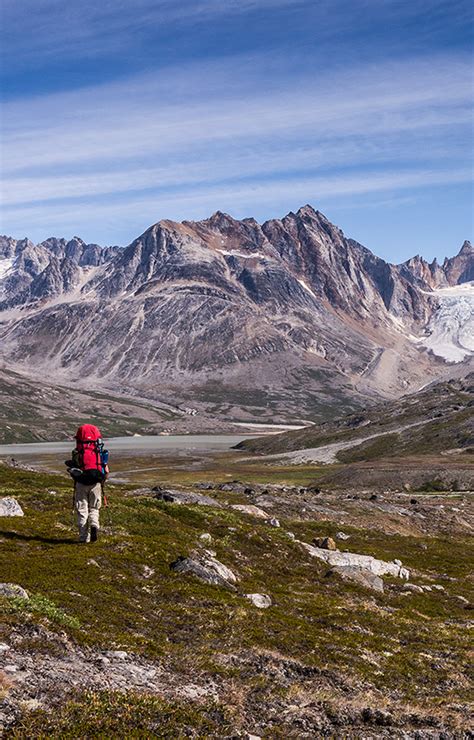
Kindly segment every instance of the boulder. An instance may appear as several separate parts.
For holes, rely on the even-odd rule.
[[[313,543],[316,547],[328,550],[337,551],[337,547],[335,542],[333,538],[329,537],[322,538],[314,538]]]
[[[258,608],[264,609],[270,607],[272,604],[272,600],[268,595],[259,593],[251,593],[246,595],[247,600],[248,599]]]
[[[268,519],[268,513],[262,509],[254,505],[233,504],[230,508],[255,517],[263,519]]]
[[[200,541],[206,544],[208,544],[212,543],[212,535],[209,533],[205,532],[200,535],[199,538]]]
[[[312,556],[323,560],[331,566],[353,566],[365,569],[377,575],[391,575],[405,579],[409,579],[409,571],[405,568],[394,563],[379,560],[371,556],[347,552],[332,551],[320,548],[298,540],[298,541],[308,552]]]
[[[4,497],[0,499],[0,517],[7,517],[24,516],[24,513],[21,507],[14,497]]]
[[[203,581],[209,584],[223,586],[235,590],[234,584],[237,582],[237,577],[229,568],[212,556],[207,554],[192,553],[190,557],[179,556],[175,561],[170,564],[170,569],[178,573],[190,573],[196,576]]]
[[[423,589],[422,587],[415,584],[409,583],[405,584],[404,583],[403,590],[415,593],[423,593]]]
[[[195,492],[186,492],[156,487],[152,489],[155,498],[170,503],[193,505],[193,504],[207,506],[221,507],[220,503],[211,497]]]
[[[382,578],[368,570],[359,567],[349,566],[335,566],[327,572],[326,576],[330,577],[334,575],[337,575],[345,581],[350,581],[371,589],[381,593],[384,593],[384,586]]]
[[[337,533],[336,534],[336,539],[344,541],[349,539],[350,537],[350,535],[348,535],[345,533],[341,531]]]
[[[268,524],[273,527],[278,528],[280,527],[280,523],[278,519],[274,518],[272,518],[268,520]]]
[[[3,596],[9,598],[17,597],[22,599],[29,600],[29,596],[27,592],[24,588],[17,584],[9,583],[0,583],[0,596]]]

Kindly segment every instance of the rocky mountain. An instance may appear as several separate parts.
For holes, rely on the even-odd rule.
[[[236,220],[220,211],[202,222],[160,220],[124,249],[51,238],[38,245],[5,237],[0,238],[0,314],[1,358],[6,367],[68,382],[72,379],[83,386],[105,387],[149,397],[171,397],[234,419],[243,416],[317,418],[338,405],[350,409],[359,406],[369,394],[395,395],[453,371],[445,359],[468,362],[474,348],[465,324],[472,319],[473,248],[466,241],[458,255],[437,266],[417,257],[399,266],[389,264],[350,238],[309,205],[296,212],[261,224],[252,219]],[[467,308],[452,331],[445,314],[440,331],[435,318],[447,308],[441,292],[461,285]],[[445,343],[456,347],[456,357],[446,355]]]

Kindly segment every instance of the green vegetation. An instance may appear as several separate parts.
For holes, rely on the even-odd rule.
[[[189,736],[189,728],[193,728],[193,737],[205,738],[218,733],[229,731],[232,726],[226,720],[226,711],[218,705],[209,704],[193,707],[184,701],[180,703],[167,701],[155,697],[129,693],[87,691],[69,700],[58,714],[39,710],[29,713],[14,730],[6,735],[12,738],[35,738],[39,740],[49,740],[49,738],[110,738],[124,737],[124,729],[128,738],[141,738],[145,740],[151,736],[175,740]]]
[[[352,550],[388,559],[399,558],[422,580],[446,584],[446,590],[403,596],[400,581],[389,582],[386,594],[372,594],[358,586],[325,577],[327,569],[321,561],[312,559],[285,533],[288,529],[309,543],[314,536],[334,534],[334,523],[282,520],[280,530],[227,508],[172,505],[132,492],[129,487],[110,486],[110,512],[101,514],[105,527],[97,544],[79,547],[72,525],[70,481],[57,475],[21,471],[0,465],[0,496],[13,495],[25,510],[25,517],[1,520],[0,570],[3,581],[20,584],[33,595],[28,603],[4,598],[0,604],[0,640],[7,641],[11,630],[27,622],[44,625],[51,631],[64,631],[76,645],[94,649],[118,649],[163,663],[167,672],[194,677],[219,676],[236,690],[264,703],[289,694],[290,686],[277,685],[271,672],[262,675],[258,655],[270,653],[303,666],[290,687],[295,692],[307,670],[342,677],[352,686],[367,687],[427,711],[435,704],[438,712],[464,699],[468,668],[464,605],[453,594],[469,597],[468,563],[474,549],[467,538],[457,537],[456,548],[448,538],[391,536],[378,530],[348,527]],[[126,730],[126,737],[184,737],[190,725],[196,737],[206,737],[235,720],[229,705],[168,702],[157,697],[85,692],[64,700],[52,715],[34,711],[14,730],[13,737],[113,737]],[[173,573],[168,566],[178,555],[186,555],[199,546],[199,534],[209,531],[217,557],[240,576],[237,593],[202,583],[194,578]],[[270,593],[274,605],[265,611],[254,608],[243,594],[255,592]],[[221,656],[253,656],[254,664],[225,663]],[[273,479],[288,480],[293,473],[273,470]],[[255,478],[268,479],[267,470],[254,469]],[[175,480],[177,473],[169,469],[162,479]],[[294,472],[308,482],[311,470]],[[195,471],[182,473],[185,482],[198,475]],[[338,704],[337,682],[329,701]],[[232,500],[232,494],[221,494],[220,501]]]

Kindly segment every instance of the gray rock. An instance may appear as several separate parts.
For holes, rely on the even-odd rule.
[[[272,600],[268,595],[259,593],[251,593],[246,595],[247,600],[248,599],[258,608],[264,609],[270,607],[272,604]]]
[[[341,531],[341,532],[336,533],[335,537],[339,540],[343,540],[344,541],[349,539],[350,537],[350,535],[348,535]]]
[[[280,527],[280,523],[278,519],[274,518],[272,518],[268,520],[268,523],[273,527],[278,528]]]
[[[226,566],[215,558],[208,554],[192,553],[192,557],[187,557],[179,556],[175,561],[170,564],[170,569],[178,573],[190,573],[196,576],[205,582],[215,585],[223,586],[234,590],[237,579],[236,575]]]
[[[8,598],[18,597],[29,601],[29,596],[27,592],[24,588],[17,584],[9,583],[0,583],[0,596],[4,596]]]
[[[290,532],[286,532],[287,536],[292,540],[293,540],[297,539],[295,538],[295,534],[294,533],[289,531]]]
[[[199,539],[201,542],[209,544],[212,543],[213,538],[212,537],[210,533],[202,533],[199,537]]]
[[[5,497],[0,499],[0,517],[7,517],[24,516],[24,513],[21,507],[14,497]]]
[[[255,517],[263,519],[268,519],[268,513],[262,509],[256,506],[252,505],[234,504],[230,508]]]
[[[109,658],[121,660],[126,660],[129,656],[129,655],[126,651],[118,650],[108,650],[110,651],[106,651],[105,655]]]
[[[423,593],[423,589],[422,587],[415,584],[409,583],[405,584],[404,583],[403,589],[410,592],[417,593]]]
[[[221,507],[220,503],[211,497],[195,492],[188,492],[166,489],[157,488],[153,490],[154,498],[170,503],[189,505],[194,505],[192,504],[207,506]]]
[[[399,566],[392,562],[391,563],[376,559],[372,556],[346,552],[333,551],[320,548],[301,541],[297,540],[308,552],[312,556],[323,560],[331,566],[353,566],[365,569],[370,571],[376,575],[391,575],[405,579],[409,579],[409,571],[405,568]]]
[[[368,570],[359,567],[349,566],[335,566],[327,572],[326,576],[330,577],[336,574],[345,581],[350,581],[371,589],[381,593],[384,593],[384,586],[382,578]]]

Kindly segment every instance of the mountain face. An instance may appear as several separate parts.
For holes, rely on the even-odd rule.
[[[464,284],[473,279],[474,259],[472,246],[466,241],[457,257],[430,265],[418,256],[398,267],[384,261],[350,238],[309,205],[295,213],[259,224],[253,219],[238,221],[220,212],[201,222],[159,221],[124,249],[53,238],[39,244],[0,237],[0,308],[1,358],[8,367],[33,368],[37,374],[152,397],[172,394],[235,416],[242,407],[264,419],[278,409],[281,413],[316,416],[337,402],[349,407],[362,403],[367,394],[393,395],[447,372],[446,362],[436,356],[436,341],[424,349],[427,333],[436,336],[436,316],[447,312],[443,292],[461,286],[467,297],[467,320],[473,296]],[[442,341],[461,342],[456,360],[467,360],[474,349],[465,330],[466,312],[456,337],[442,335]]]

